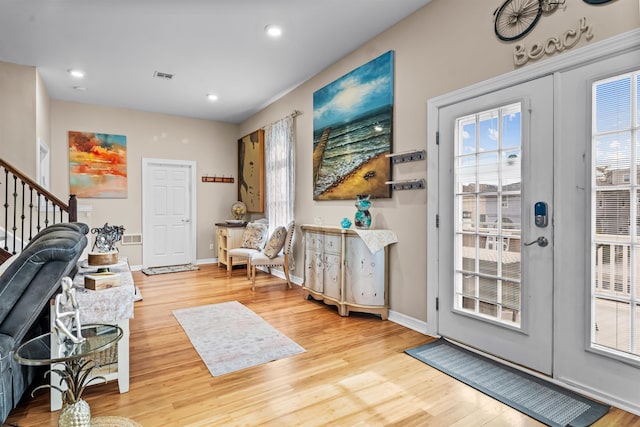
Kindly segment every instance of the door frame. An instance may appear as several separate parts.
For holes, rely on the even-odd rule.
[[[438,336],[438,316],[436,306],[438,294],[439,261],[438,256],[438,229],[436,223],[439,202],[438,193],[438,137],[439,109],[443,107],[513,86],[534,79],[580,66],[596,60],[600,60],[615,56],[628,50],[640,47],[640,29],[636,29],[626,33],[598,42],[589,45],[553,58],[527,66],[490,79],[428,100],[427,105],[427,265],[427,315],[426,334],[433,336]],[[559,131],[558,124],[554,124],[554,140],[558,135]]]
[[[147,266],[151,255],[151,250],[150,246],[144,244],[145,236],[152,232],[151,227],[151,221],[145,216],[149,214],[149,209],[145,209],[145,192],[149,191],[148,186],[147,172],[150,165],[160,165],[183,166],[189,168],[189,190],[191,218],[190,225],[189,242],[188,246],[190,253],[190,262],[195,263],[196,259],[197,204],[196,201],[196,161],[150,158],[142,158],[142,227],[143,243],[142,248],[143,252],[143,256],[142,260],[143,266]]]

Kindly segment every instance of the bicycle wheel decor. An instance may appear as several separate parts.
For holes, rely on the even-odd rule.
[[[507,0],[495,13],[495,24],[494,28],[496,36],[503,41],[511,41],[519,39],[531,31],[541,17],[543,10],[542,6],[543,0]]]

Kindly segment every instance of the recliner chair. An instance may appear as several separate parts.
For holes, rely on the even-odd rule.
[[[49,301],[60,288],[60,281],[63,277],[75,275],[77,262],[87,244],[88,227],[83,223],[49,226],[36,235],[20,254],[15,255],[0,277],[0,422],[4,422],[10,412],[18,403],[24,392],[34,379],[37,371],[30,367],[20,365],[13,357],[14,350],[25,340],[49,331],[48,321],[42,321],[43,316],[48,319]]]

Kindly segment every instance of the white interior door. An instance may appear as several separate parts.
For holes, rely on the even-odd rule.
[[[176,265],[195,262],[195,162],[143,159],[143,263],[146,267]]]
[[[439,334],[504,359],[547,374],[552,374],[553,287],[553,76],[548,76],[439,109],[438,184],[438,291],[439,295],[438,324]],[[539,201],[546,205],[546,223],[536,224],[534,207]]]

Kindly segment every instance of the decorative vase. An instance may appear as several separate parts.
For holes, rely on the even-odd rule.
[[[371,215],[369,211],[371,204],[369,199],[371,195],[357,195],[357,197],[355,205],[357,209],[354,220],[355,225],[357,229],[369,229],[371,224]]]
[[[71,404],[65,404],[61,411],[58,422],[58,427],[91,427],[91,413],[89,405],[86,401],[81,399],[76,402]]]

